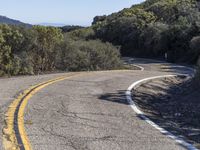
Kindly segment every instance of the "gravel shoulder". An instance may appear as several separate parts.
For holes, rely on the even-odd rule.
[[[157,124],[167,130],[176,135],[178,135],[183,138],[188,142],[194,144],[198,148],[200,148],[200,102],[200,92],[199,87],[194,85],[191,81],[185,78],[175,77],[170,77],[172,78],[157,79],[141,85],[137,89],[133,91],[133,98],[139,108],[144,112],[146,116],[152,120]]]

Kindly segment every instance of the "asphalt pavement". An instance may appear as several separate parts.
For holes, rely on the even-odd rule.
[[[167,137],[139,118],[135,112],[130,107],[126,100],[125,91],[133,82],[149,77],[178,73],[182,73],[182,69],[186,73],[192,72],[186,68],[179,68],[159,62],[155,62],[151,63],[143,60],[137,60],[137,65],[143,66],[145,69],[144,71],[136,70],[101,71],[97,72],[70,73],[54,74],[34,76],[29,76],[9,78],[0,79],[0,127],[1,131],[5,125],[4,121],[6,112],[10,104],[17,96],[22,91],[33,85],[61,76],[71,76],[65,80],[60,81],[50,85],[40,90],[29,99],[24,114],[24,120],[25,130],[31,146],[33,150],[181,150],[185,148],[174,141]],[[0,134],[0,149],[3,149],[2,136],[2,131]]]

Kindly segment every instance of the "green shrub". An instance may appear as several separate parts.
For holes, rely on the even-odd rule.
[[[115,47],[112,45],[108,43],[102,43],[102,42],[98,40],[94,40],[86,41],[78,40],[80,41],[74,41],[71,43],[65,43],[62,47],[62,49],[59,58],[62,58],[58,61],[59,67],[59,68],[63,70],[78,71],[83,70],[81,71],[92,70],[100,70],[111,69],[115,69],[119,68],[121,64],[119,50]]]
[[[30,53],[32,58],[33,68],[34,66],[34,72],[37,73],[48,71],[53,71],[55,68],[55,58],[57,54],[57,48],[59,44],[63,41],[63,35],[60,29],[52,27],[35,26],[34,25],[33,30],[36,34],[36,39],[35,44],[33,48]]]
[[[121,46],[121,54],[124,56],[158,58],[163,58],[164,54],[168,51],[169,61],[176,62],[183,62],[196,63],[197,59],[197,55],[190,46],[190,42],[192,38],[200,35],[200,19],[199,2],[196,0],[147,0],[142,3],[137,5],[133,5],[131,8],[127,8],[120,11],[107,16],[98,16],[94,18],[93,24],[93,28],[95,32],[95,36],[101,40],[111,42],[112,44]]]
[[[7,25],[0,25],[0,76],[7,75],[7,74],[10,75],[11,73],[11,68],[13,60],[12,53],[12,48],[10,44],[9,45],[9,40],[8,40],[11,34],[12,34],[11,31],[12,31],[10,27]]]
[[[88,40],[93,36],[94,32],[92,28],[87,28],[75,30],[72,31],[63,35],[61,30],[58,28],[50,27],[36,26],[28,29],[23,27],[11,26],[2,24],[4,25],[0,25],[0,76],[11,75],[18,75],[35,74],[52,71],[59,70],[57,69],[76,71],[91,70],[114,69],[120,67],[120,59],[119,50],[115,48],[115,47],[108,43],[103,43],[98,40]]]
[[[93,28],[89,27],[87,28],[86,28],[74,30],[70,32],[64,34],[65,38],[67,38],[73,40],[88,40],[94,37],[94,33],[95,35]]]

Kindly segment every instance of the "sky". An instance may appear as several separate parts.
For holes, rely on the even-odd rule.
[[[145,0],[0,0],[0,15],[6,16],[10,18],[19,20],[26,23],[36,24],[47,23],[53,23],[69,25],[76,25],[89,26],[91,23],[94,17],[98,15],[107,15],[125,8],[131,7],[134,4],[140,3],[144,1]]]

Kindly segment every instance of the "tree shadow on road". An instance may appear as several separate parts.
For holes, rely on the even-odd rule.
[[[200,116],[199,109],[200,108],[198,96],[191,94],[195,90],[189,89],[189,85],[187,84],[180,83],[176,81],[168,79],[164,79],[162,85],[154,83],[146,84],[142,85],[142,90],[137,90],[133,91],[133,97],[134,101],[139,108],[145,112],[145,115],[138,115],[137,117],[143,120],[149,118],[157,124],[168,131],[175,135],[182,137],[186,137],[186,141],[193,143],[199,148],[200,138],[200,129],[199,125],[200,121],[199,116]],[[99,96],[99,99],[105,101],[126,105],[130,105],[129,104],[126,98],[126,90],[118,90],[117,92],[103,94],[103,95]],[[177,83],[170,86],[167,86],[173,82]],[[197,90],[196,95],[200,95]],[[186,98],[183,97],[186,96]]]
[[[162,84],[163,86],[158,85],[154,84],[149,84],[143,85],[138,89],[133,92],[133,97],[135,102],[137,106],[144,111],[146,116],[152,120],[157,124],[168,131],[175,135],[177,135],[183,138],[190,143],[195,144],[200,149],[200,125],[199,127],[200,122],[200,118],[199,107],[200,109],[199,98],[200,94],[192,88],[188,82],[182,83],[177,83],[170,86],[169,85],[172,81],[168,80],[164,80]],[[137,116],[142,119],[145,120],[145,117],[141,116]]]
[[[118,103],[122,104],[129,105],[129,103],[127,101],[125,93],[127,91],[123,90],[119,90],[115,93],[107,93],[103,95],[99,96],[99,99],[106,101]]]

